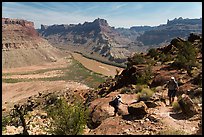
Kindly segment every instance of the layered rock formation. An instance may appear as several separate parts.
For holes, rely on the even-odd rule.
[[[138,49],[141,44],[134,40],[129,38],[121,33],[120,31],[115,29],[114,27],[110,27],[106,20],[98,18],[92,22],[86,22],[82,24],[78,24],[76,25],[72,24],[68,25],[58,25],[46,26],[42,25],[40,30],[39,31],[43,37],[44,37],[53,44],[57,46],[61,45],[70,46],[81,49],[90,53],[93,52],[97,53],[104,57],[107,57],[109,60],[117,62],[122,62],[126,61],[127,56],[129,56],[131,52],[130,49]]]
[[[145,45],[157,45],[166,42],[170,42],[172,38],[176,37],[180,37],[185,38],[191,33],[202,33],[202,18],[198,19],[184,19],[180,17],[181,18],[176,18],[173,20],[168,20],[167,23],[153,28],[152,30],[145,31],[144,34],[143,34],[137,38],[137,40],[142,42]]]
[[[115,28],[110,26],[105,19],[100,19],[98,18],[92,22],[88,22],[76,24],[64,25],[66,24],[58,25],[47,26],[45,25],[41,25],[41,29],[38,30],[42,36],[46,38],[50,42],[56,46],[60,46],[61,45],[66,46],[70,49],[71,46],[73,50],[81,51],[85,51],[92,54],[96,53],[101,56],[107,58],[111,61],[114,61],[118,63],[125,62],[127,57],[134,52],[145,52],[151,46],[159,46],[160,44],[170,42],[171,39],[175,37],[184,37],[188,36],[191,32],[195,32],[202,33],[202,19],[183,19],[181,18],[170,21],[168,20],[167,24],[162,25],[153,27],[149,26],[134,26],[129,29],[121,28]]]
[[[45,62],[50,62],[58,60],[56,59],[62,56],[60,51],[50,45],[46,40],[39,36],[39,33],[36,31],[34,27],[34,23],[29,21],[18,19],[2,18],[2,49],[3,53],[2,58],[3,56],[2,61],[3,68],[8,68],[24,66],[42,63]]]

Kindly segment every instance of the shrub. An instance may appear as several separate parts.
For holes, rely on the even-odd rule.
[[[148,83],[150,80],[152,76],[152,72],[150,64],[149,66],[148,66],[144,68],[144,72],[141,74],[136,76],[137,78],[137,84],[148,84]]]
[[[197,49],[194,47],[193,46],[190,42],[183,42],[182,46],[181,44],[182,48],[179,48],[179,50],[176,58],[173,64],[173,66],[178,68],[179,69],[183,68],[188,70],[188,71],[192,69],[193,66],[196,66],[196,59]]]
[[[143,64],[145,63],[145,59],[144,58],[141,54],[135,53],[132,59],[132,62],[134,65]]]
[[[140,97],[140,99],[148,100],[153,94],[154,93],[151,89],[147,88],[143,88],[141,92],[139,93],[138,93]]]
[[[163,62],[161,63],[167,62],[173,60],[170,54],[166,54],[162,53],[159,55],[159,61]]]
[[[154,58],[158,56],[158,54],[156,50],[157,49],[152,48],[150,50],[149,48],[148,55],[152,58]]]
[[[178,112],[181,110],[179,103],[176,101],[175,100],[172,104],[173,111]]]
[[[2,119],[2,130],[5,130],[5,128],[9,123],[11,121],[11,117],[9,116],[3,116]]]
[[[130,88],[126,87],[125,87],[121,89],[120,93],[123,94],[128,93],[132,93],[132,90]]]
[[[54,106],[48,108],[48,117],[49,115],[52,119],[50,130],[51,132],[52,133],[56,135],[75,135],[82,134],[84,128],[86,124],[87,111],[83,108],[82,103],[78,102],[74,102],[71,106],[71,104],[69,105],[63,97],[62,99],[58,99]]]

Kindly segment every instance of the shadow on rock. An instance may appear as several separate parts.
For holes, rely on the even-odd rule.
[[[187,115],[182,112],[178,113],[174,113],[170,114],[171,117],[177,120],[186,120],[194,116],[195,115]]]
[[[122,118],[123,119],[128,121],[137,120],[144,118],[145,115],[141,115],[137,116],[129,114],[127,115],[123,115]]]

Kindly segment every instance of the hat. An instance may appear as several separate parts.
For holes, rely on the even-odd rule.
[[[173,77],[170,78],[173,80],[175,80],[175,78]]]
[[[116,96],[119,98],[121,98],[121,95]]]

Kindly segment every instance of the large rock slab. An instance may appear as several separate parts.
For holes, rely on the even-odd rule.
[[[181,98],[178,102],[183,113],[188,116],[193,116],[193,115],[198,113],[198,109],[197,111],[196,107],[194,103],[188,95],[184,94],[181,96]]]
[[[128,107],[128,111],[130,115],[141,116],[142,116],[147,114],[147,110],[148,108],[144,102],[142,101],[139,102],[134,104],[132,104],[129,106]]]

